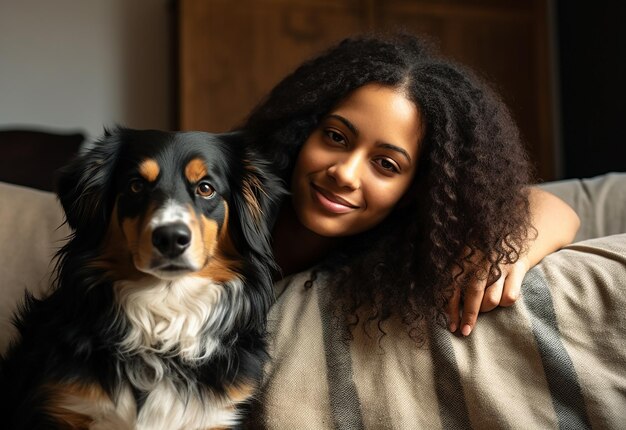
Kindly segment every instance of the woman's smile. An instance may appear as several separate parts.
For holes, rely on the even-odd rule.
[[[332,213],[339,214],[343,214],[351,212],[360,208],[360,206],[353,203],[332,192],[321,187],[312,182],[311,183],[311,188],[314,198],[323,208]]]

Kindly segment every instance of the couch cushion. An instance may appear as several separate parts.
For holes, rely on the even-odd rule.
[[[51,261],[52,257],[62,244],[70,230],[63,223],[63,213],[54,194],[0,182],[0,262],[0,298],[0,351],[4,350],[14,331],[10,317],[18,302],[23,298],[25,289],[28,289],[39,295],[50,285]]]

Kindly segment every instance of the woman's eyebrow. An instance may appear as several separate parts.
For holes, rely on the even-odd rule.
[[[387,149],[392,150],[399,153],[405,157],[410,164],[412,160],[408,152],[404,149],[395,145],[389,143],[383,142],[381,142],[376,145],[378,146]]]
[[[357,128],[347,119],[339,115],[335,114],[330,114],[326,117],[328,118],[332,118],[337,120],[343,123],[353,134],[358,135],[359,133]]]
[[[402,148],[392,144],[385,142],[380,142],[376,145],[386,149],[392,150],[399,153],[406,158],[409,163],[413,162],[408,152]],[[343,123],[354,135],[358,136],[359,132],[355,125],[353,124],[346,118],[336,114],[329,114],[326,118],[332,118],[337,120]]]

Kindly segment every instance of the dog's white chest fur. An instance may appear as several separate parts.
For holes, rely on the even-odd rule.
[[[152,278],[136,282],[120,281],[115,284],[116,299],[131,328],[120,346],[126,352],[150,355],[154,353],[179,355],[183,360],[201,360],[210,357],[220,345],[219,337],[234,326],[240,303],[242,284],[238,279],[224,285],[199,277],[188,276],[175,281],[156,280]],[[229,288],[232,300],[228,300],[225,288]]]
[[[224,398],[217,398],[213,396],[202,398],[192,396],[183,404],[174,387],[165,382],[158,385],[149,395],[137,418],[137,430],[170,429],[203,429],[213,427],[229,427],[236,424],[238,416],[234,410],[234,404]]]
[[[203,278],[190,276],[174,281],[167,281],[151,279],[134,282],[130,281],[119,281],[114,287],[120,315],[127,320],[128,330],[120,344],[120,350],[141,360],[121,364],[123,373],[128,377],[128,382],[122,387],[116,399],[92,403],[82,398],[69,397],[61,401],[66,409],[92,416],[94,420],[91,429],[137,429],[141,430],[190,429],[235,425],[238,417],[234,402],[225,396],[217,396],[199,384],[191,391],[176,387],[167,373],[166,357],[177,355],[179,359],[192,363],[207,359],[221,347],[221,335],[233,328],[240,308],[245,305],[242,296],[242,282],[236,281],[222,285]],[[130,384],[147,394],[139,411]]]

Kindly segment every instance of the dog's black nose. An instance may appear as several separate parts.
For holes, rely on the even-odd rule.
[[[159,227],[153,231],[152,238],[153,245],[160,251],[163,256],[170,258],[174,258],[179,256],[188,248],[191,242],[191,232],[185,224],[177,223]]]

